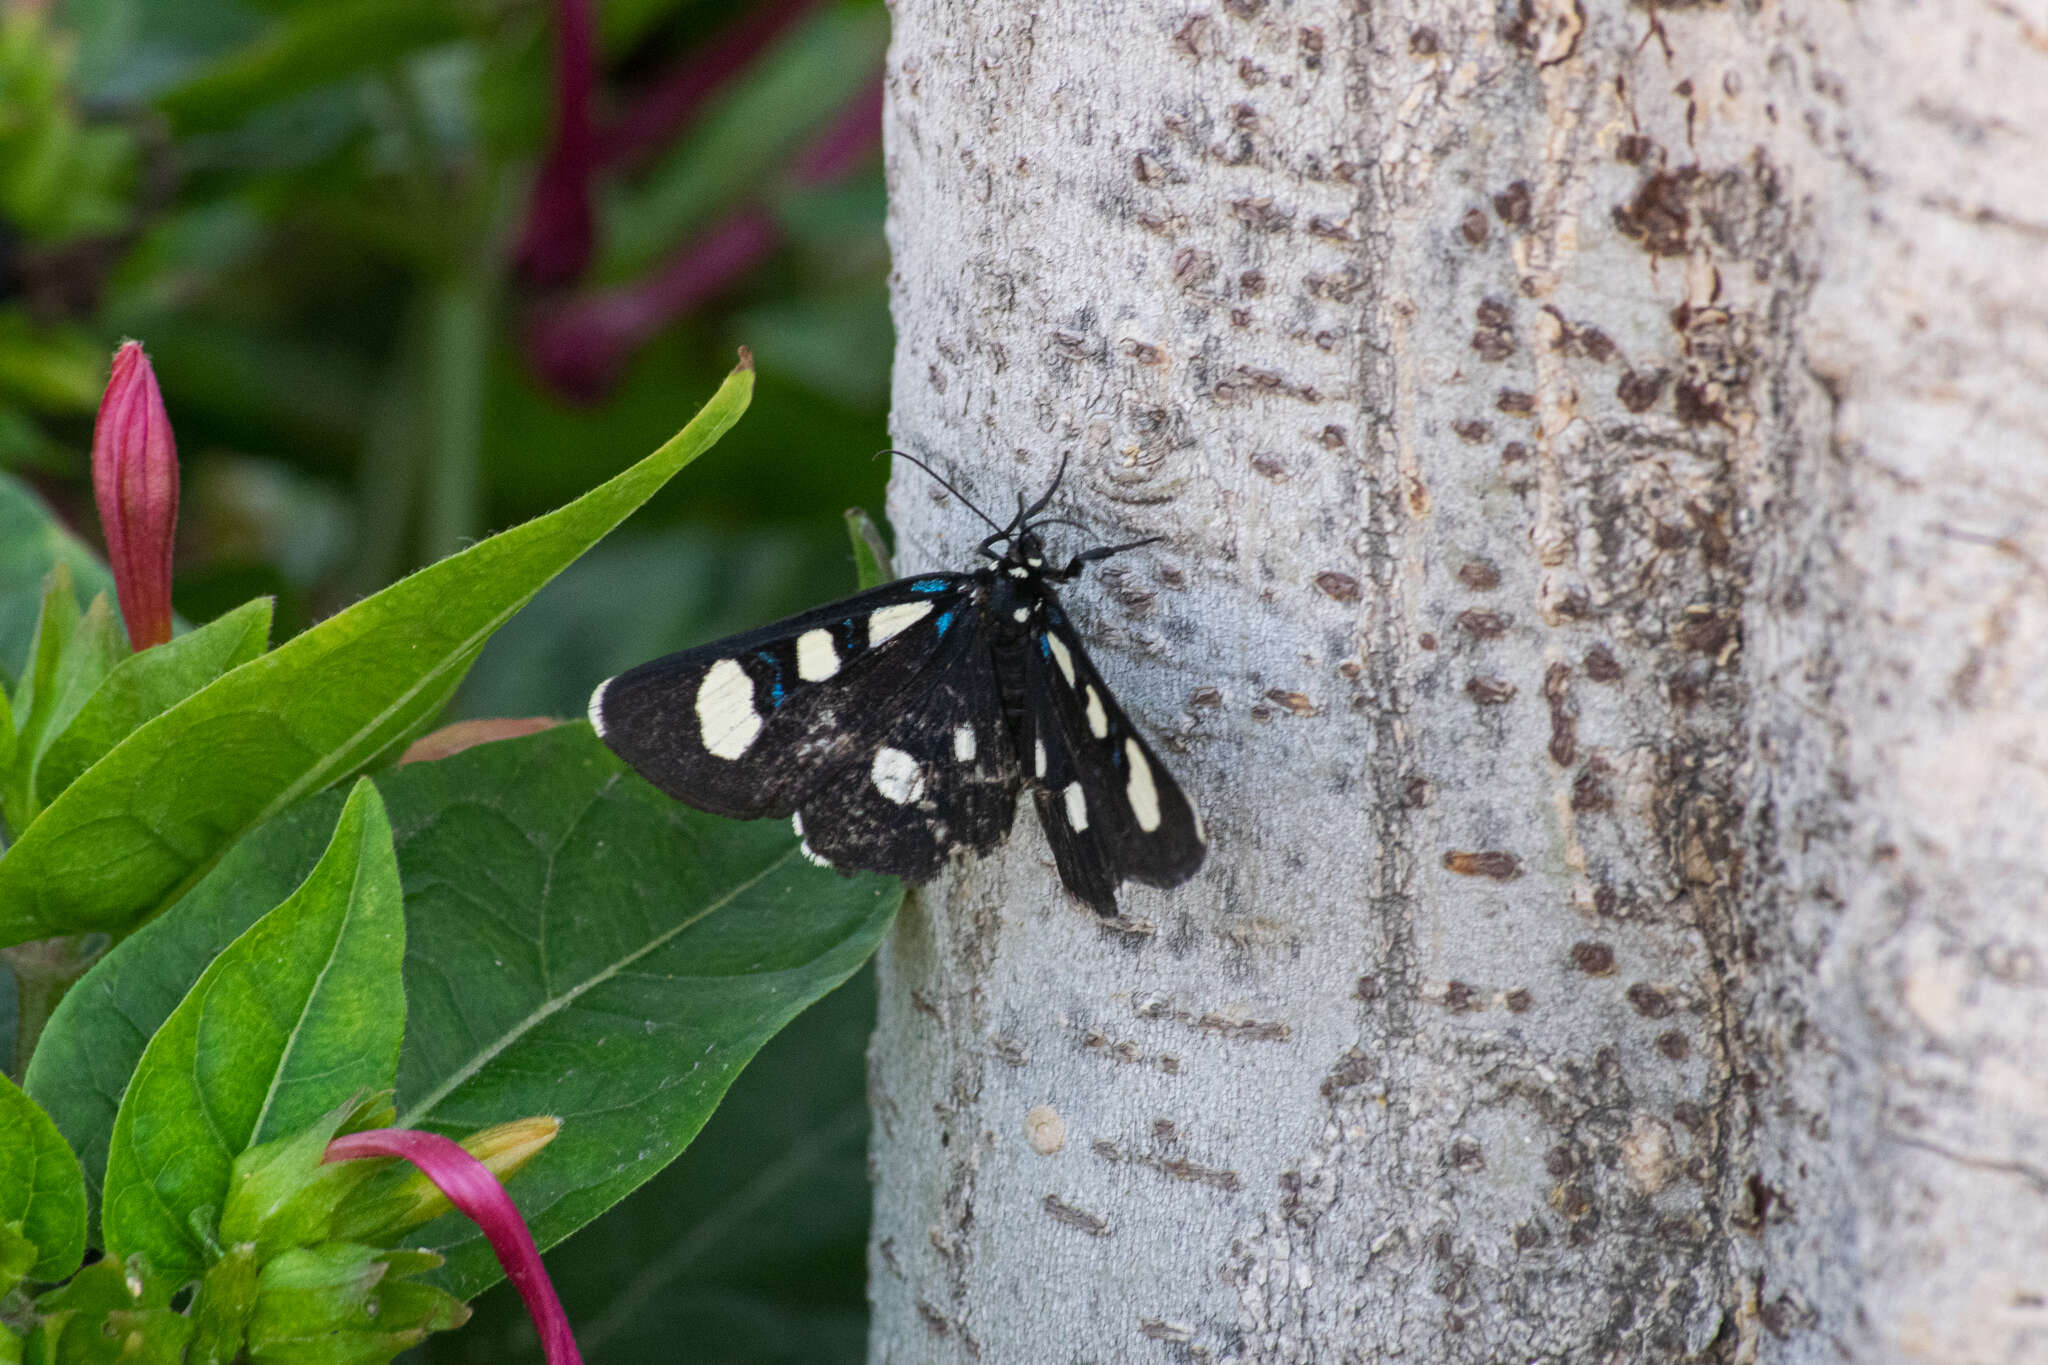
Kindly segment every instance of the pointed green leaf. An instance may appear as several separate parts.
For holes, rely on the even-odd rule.
[[[273,611],[268,598],[252,601],[195,630],[120,661],[48,748],[34,772],[38,799],[46,803],[139,726],[237,666],[259,657],[267,646]]]
[[[325,855],[299,890],[225,949],[147,1044],[122,1102],[111,1136],[102,1218],[104,1238],[110,1255],[142,1254],[173,1279],[194,1278],[206,1269],[205,1249],[191,1225],[216,1219],[228,1195],[233,1159],[252,1144],[297,1131],[357,1093],[389,1086],[407,1011],[400,980],[405,930],[396,861],[383,802],[366,778],[350,794]]]
[[[6,472],[0,472],[0,677],[15,678],[24,668],[39,603],[39,586],[51,568],[61,562],[68,567],[78,587],[88,595],[113,591],[111,572],[51,512],[29,487]],[[95,362],[103,374],[105,351],[95,348]]]
[[[107,595],[99,594],[82,615],[77,608],[69,566],[59,561],[46,578],[30,659],[13,701],[19,730],[15,740],[13,770],[0,802],[10,827],[19,831],[32,822],[41,805],[34,787],[38,760],[52,738],[66,726],[127,650]]]
[[[39,609],[29,649],[29,657],[13,696],[17,719],[27,749],[34,750],[33,736],[45,726],[52,693],[56,690],[58,671],[81,619],[69,566],[61,560],[52,566],[42,584]]]
[[[862,590],[877,586],[895,577],[890,555],[880,529],[864,508],[848,508],[844,515],[853,549],[858,587]]]
[[[0,944],[91,929],[125,934],[188,889],[237,839],[294,801],[378,760],[426,726],[490,635],[537,590],[724,433],[744,410],[752,389],[751,361],[744,361],[689,425],[650,456],[568,506],[442,560],[311,629],[269,654],[228,674],[139,728],[55,799],[0,862]]]
[[[0,1075],[0,1225],[14,1225],[37,1251],[25,1274],[30,1278],[46,1281],[60,1280],[79,1268],[85,1245],[85,1190],[79,1161],[42,1108],[4,1077]],[[0,1282],[0,1297],[13,1286]]]

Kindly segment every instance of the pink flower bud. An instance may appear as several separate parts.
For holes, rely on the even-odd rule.
[[[380,1156],[404,1158],[432,1180],[453,1205],[479,1226],[534,1320],[549,1365],[581,1365],[581,1357],[530,1232],[509,1195],[490,1170],[455,1141],[436,1134],[406,1129],[379,1129],[344,1135],[328,1143],[325,1160],[331,1162]]]
[[[115,352],[110,379],[98,413],[93,446],[93,482],[117,592],[132,648],[138,651],[170,640],[172,630],[171,571],[180,482],[173,435],[154,373],[140,343],[128,340]]]

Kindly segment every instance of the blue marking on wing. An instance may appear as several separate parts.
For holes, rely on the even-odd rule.
[[[760,650],[756,656],[772,671],[773,680],[770,686],[771,706],[778,708],[785,700],[785,690],[782,680],[782,667],[771,650]]]
[[[923,594],[937,594],[947,591],[950,586],[948,580],[941,578],[925,578],[917,580],[910,584],[911,591]]]
[[[1050,649],[1049,638],[1045,633],[1041,631],[1038,636],[1039,642],[1039,647],[1042,657],[1050,657]]]
[[[941,614],[936,623],[936,632],[939,637],[943,637],[955,619],[957,613],[950,610]]]

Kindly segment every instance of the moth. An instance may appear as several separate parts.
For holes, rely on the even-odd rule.
[[[767,626],[651,661],[601,683],[590,698],[588,717],[600,738],[635,771],[669,795],[699,809],[734,818],[789,817],[811,862],[841,870],[867,869],[922,883],[957,853],[985,854],[1008,836],[1020,791],[1029,789],[1063,884],[1073,896],[1105,917],[1117,914],[1116,889],[1124,879],[1169,888],[1191,877],[1205,860],[1206,836],[1199,813],[1095,670],[1054,589],[1094,564],[1157,539],[1092,548],[1053,568],[1039,532],[1066,466],[1043,495],[1000,526],[921,461],[909,456],[993,529],[977,550],[989,562],[970,571],[909,576]]]

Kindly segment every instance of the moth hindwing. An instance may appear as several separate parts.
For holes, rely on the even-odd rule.
[[[908,577],[768,626],[643,664],[600,685],[589,702],[590,721],[608,746],[651,783],[692,806],[736,818],[791,817],[806,856],[823,865],[930,879],[955,852],[985,853],[1008,834],[1020,788],[1029,787],[1065,887],[1105,916],[1116,914],[1115,888],[1126,878],[1168,888],[1194,875],[1207,845],[1199,814],[1100,678],[1061,608],[1054,585],[1080,575],[1086,564],[1134,546],[1103,546],[1050,569],[1031,519],[1049,503],[1052,489],[979,546],[990,564],[972,572]]]

